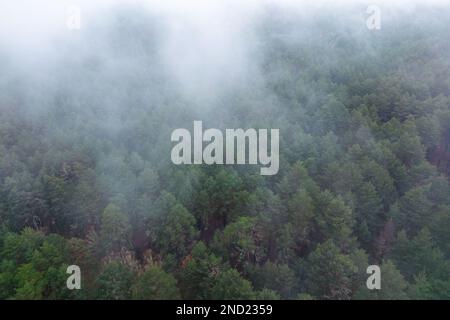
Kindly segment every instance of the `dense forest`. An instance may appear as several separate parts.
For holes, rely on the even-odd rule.
[[[120,5],[108,8],[78,31],[68,31],[46,43],[46,50],[24,49],[9,39],[1,39],[0,53],[0,299],[450,299],[450,19],[450,7],[419,6],[406,9],[391,7],[383,9],[381,30],[368,30],[366,6],[309,9],[271,4],[246,14],[207,18],[197,26],[176,16],[172,19],[159,12],[134,5]],[[172,130],[192,127],[193,120],[201,120],[207,128],[280,128],[280,171],[274,176],[261,176],[257,165],[175,165],[170,161]],[[366,267],[375,264],[381,267],[382,290],[368,290]],[[76,265],[81,268],[82,290],[67,290],[67,266]]]

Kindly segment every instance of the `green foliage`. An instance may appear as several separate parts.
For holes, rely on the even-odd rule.
[[[337,198],[328,190],[317,195],[317,213],[315,217],[315,223],[320,240],[332,240],[341,246],[347,246],[350,240],[352,231],[352,226],[354,225],[354,221],[351,209],[347,206],[341,198]]]
[[[228,225],[223,231],[224,232],[217,233],[214,239],[216,244],[215,246],[220,255],[227,257],[230,264],[234,267],[241,268],[245,267],[246,264],[254,262],[259,253],[259,249],[256,242],[258,228],[255,224],[255,218],[241,217],[235,222]]]
[[[234,269],[229,269],[222,272],[217,275],[215,282],[211,290],[211,299],[224,300],[241,300],[250,299],[254,298],[255,294],[252,287],[251,283],[247,280],[241,277],[238,271]]]
[[[154,243],[156,249],[163,253],[170,253],[174,255],[179,259],[186,256],[191,245],[196,238],[198,234],[196,227],[196,222],[194,216],[189,213],[186,208],[177,202],[174,196],[168,193],[163,193],[158,202],[158,209],[154,218],[150,219],[149,232]]]
[[[380,268],[381,276],[381,290],[369,290],[364,284],[355,294],[355,299],[372,300],[403,300],[408,298],[406,291],[408,284],[405,280],[402,275],[393,262],[388,260],[383,263]]]
[[[120,208],[113,204],[109,204],[104,210],[102,215],[100,237],[101,245],[105,252],[119,251],[123,248],[126,248],[130,246],[130,236],[131,228],[128,217],[120,210]]]
[[[257,291],[255,294],[255,300],[279,300],[281,299],[280,295],[276,292],[272,290],[264,288],[260,291]]]
[[[171,275],[165,272],[159,267],[152,266],[147,270],[143,274],[139,276],[132,288],[132,298],[139,300],[167,300],[180,299],[180,295],[175,278]]]
[[[288,265],[278,265],[271,262],[267,262],[262,266],[257,266],[250,270],[250,278],[256,290],[261,290],[268,289],[273,291],[279,295],[284,299],[291,298],[294,291],[296,285],[295,280],[295,276],[294,272],[290,269]]]
[[[66,271],[70,258],[68,254],[68,250],[66,240],[60,236],[53,234],[46,236],[39,232],[31,229],[26,229],[20,234],[7,233],[0,249],[0,257],[2,262],[0,265],[0,287],[2,290],[2,298],[25,299],[66,299],[74,296],[65,287],[67,278]]]
[[[206,245],[202,242],[197,242],[193,248],[191,253],[182,269],[180,273],[180,287],[184,298],[191,299],[208,299],[215,280],[215,275],[219,273],[222,269],[220,260],[214,255],[210,253]]]
[[[106,265],[96,280],[97,288],[97,294],[96,298],[100,299],[111,300],[122,300],[131,299],[131,287],[133,283],[135,278],[135,274],[127,266],[117,262],[111,262]]]
[[[104,31],[80,35],[79,41],[85,45],[76,59],[65,59],[70,47],[61,47],[61,59],[48,59],[43,77],[33,74],[34,67],[17,70],[7,51],[0,59],[0,277],[0,299],[302,299],[450,299],[450,52],[447,39],[449,9],[431,10],[424,7],[396,19],[396,28],[361,39],[361,27],[353,28],[348,15],[300,17],[294,11],[269,9],[257,21],[248,45],[259,50],[242,50],[251,58],[222,64],[211,73],[205,60],[187,87],[161,60],[162,27],[159,20],[143,11],[112,9],[118,15]],[[170,161],[170,136],[175,128],[191,128],[193,119],[202,120],[206,128],[280,128],[280,171],[275,176],[261,176],[257,165],[175,165]],[[367,265],[379,264],[382,272],[382,289],[370,291],[365,287]],[[67,265],[77,264],[82,270],[82,290],[66,290]],[[208,57],[189,50],[191,60]],[[430,12],[436,17],[428,24]]]
[[[349,299],[351,296],[352,278],[357,271],[357,268],[348,255],[342,254],[338,248],[331,239],[326,242],[318,245],[316,249],[308,256],[304,268],[305,275],[304,284],[305,289],[315,297],[322,299]]]
[[[421,294],[427,295],[431,290],[434,299],[448,299],[450,292],[448,289],[450,282],[448,275],[450,274],[450,264],[441,251],[436,246],[428,229],[425,228],[420,231],[418,235],[409,240],[405,232],[400,232],[391,255],[393,260],[407,280],[413,282],[412,293],[412,298],[416,298],[421,296]],[[417,291],[421,288],[425,288],[423,292]]]

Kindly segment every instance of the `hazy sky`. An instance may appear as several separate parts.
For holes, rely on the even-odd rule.
[[[401,0],[364,1],[360,0],[317,1],[285,0],[160,0],[96,0],[0,0],[0,55],[7,55],[24,71],[35,68],[34,74],[45,73],[48,66],[64,54],[72,54],[58,45],[62,43],[78,43],[73,47],[73,56],[93,49],[78,39],[85,39],[101,23],[107,25],[110,9],[122,5],[130,6],[134,5],[156,16],[162,17],[165,23],[164,38],[158,49],[161,56],[161,63],[184,85],[186,92],[195,97],[200,92],[214,95],[214,91],[240,81],[248,81],[247,76],[255,76],[254,61],[254,27],[255,19],[267,5],[275,4],[296,10],[307,18],[313,12],[320,12],[334,4],[339,4],[339,10],[346,12],[344,8],[350,5],[373,4],[379,5],[381,9],[394,6],[399,10],[411,10],[414,6],[411,1]],[[81,29],[77,31],[69,30],[66,25],[67,8],[73,5],[81,8]],[[450,0],[427,0],[426,5],[450,5]],[[108,59],[110,53],[106,52],[94,52],[101,58]],[[417,4],[426,2],[415,0]],[[361,17],[365,16],[366,12],[361,12]]]
[[[316,0],[312,1],[298,0],[247,0],[243,1],[233,0],[100,0],[93,1],[88,0],[0,0],[0,45],[11,45],[25,47],[43,46],[44,42],[55,36],[63,36],[67,31],[65,26],[66,12],[67,7],[71,5],[79,6],[82,10],[83,25],[86,27],[101,14],[101,10],[115,5],[126,4],[135,4],[144,6],[150,10],[168,16],[177,21],[184,19],[194,24],[199,28],[214,28],[226,21],[231,31],[259,9],[265,5],[272,3],[285,6],[296,7],[300,10],[311,10],[311,8],[319,8],[333,4],[344,6],[351,4],[374,4],[382,6],[395,6],[407,9],[412,7],[414,3],[432,5],[450,5],[450,0],[428,0],[424,1],[416,0],[411,1],[405,0]]]

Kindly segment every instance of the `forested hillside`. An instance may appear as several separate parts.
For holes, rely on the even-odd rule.
[[[55,40],[47,53],[22,52],[14,56],[10,48],[0,46],[0,299],[450,299],[450,9],[422,7],[407,11],[384,11],[382,30],[367,30],[365,7],[308,11],[272,6],[257,11],[239,33],[245,48],[217,35],[215,52],[199,50],[194,41],[178,38],[176,44],[167,42],[170,22],[153,12],[131,6],[110,8],[88,27]],[[193,120],[201,120],[207,128],[280,128],[280,170],[276,176],[261,176],[257,165],[174,165],[170,159],[172,130],[192,127]],[[382,290],[366,289],[366,267],[375,264],[381,266]],[[82,275],[82,290],[66,289],[66,267],[78,264]]]

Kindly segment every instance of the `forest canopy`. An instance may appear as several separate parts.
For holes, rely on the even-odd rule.
[[[18,7],[4,4],[11,19],[0,24],[0,299],[450,299],[450,23],[450,5],[381,5],[381,30],[367,29],[367,4],[337,6],[296,4],[279,3],[171,9],[124,3],[94,9],[85,4],[81,30],[68,30],[37,10],[35,26],[21,27]],[[279,172],[263,177],[258,165],[177,165],[171,162],[171,133],[178,128],[189,128],[198,119],[208,128],[279,129]],[[82,276],[82,290],[66,289],[67,266],[79,265]],[[380,265],[382,290],[368,290],[366,285],[368,265]]]

